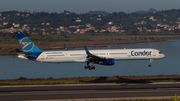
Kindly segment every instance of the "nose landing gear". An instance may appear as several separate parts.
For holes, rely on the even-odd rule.
[[[152,65],[151,64],[153,60],[154,59],[150,59],[149,61],[149,65],[147,66],[151,67]]]

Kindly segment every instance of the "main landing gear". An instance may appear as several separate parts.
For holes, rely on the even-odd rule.
[[[88,65],[84,67],[85,69],[94,70],[96,68],[92,65],[94,64],[92,62],[90,67],[89,65],[89,61],[87,64]]]
[[[90,65],[86,66],[83,68],[88,69],[89,67],[89,70],[94,70],[96,68],[93,66],[88,66]]]

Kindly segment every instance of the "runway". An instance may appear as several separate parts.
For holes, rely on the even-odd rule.
[[[98,100],[105,99],[115,99],[142,98],[169,98],[174,97],[175,94],[180,95],[180,83],[151,83],[131,84],[127,84],[124,83],[120,84],[85,84],[83,85],[79,84],[71,85],[73,84],[67,85],[56,85],[28,86],[0,86],[0,97],[1,101],[43,101],[41,100],[50,101],[70,101],[77,100],[75,101],[95,100],[100,99]]]

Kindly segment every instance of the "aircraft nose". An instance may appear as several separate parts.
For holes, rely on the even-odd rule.
[[[166,55],[162,54],[162,58],[165,58],[165,56]]]

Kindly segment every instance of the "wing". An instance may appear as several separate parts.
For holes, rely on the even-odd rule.
[[[86,60],[86,62],[92,62],[97,64],[106,65],[114,65],[114,59],[111,58],[109,59],[102,57],[100,57],[90,53],[86,46],[84,45],[85,50],[87,55]]]
[[[104,58],[96,56],[96,55],[90,53],[86,46],[84,46],[86,53],[87,54],[86,61],[90,62],[94,62],[103,60]]]

